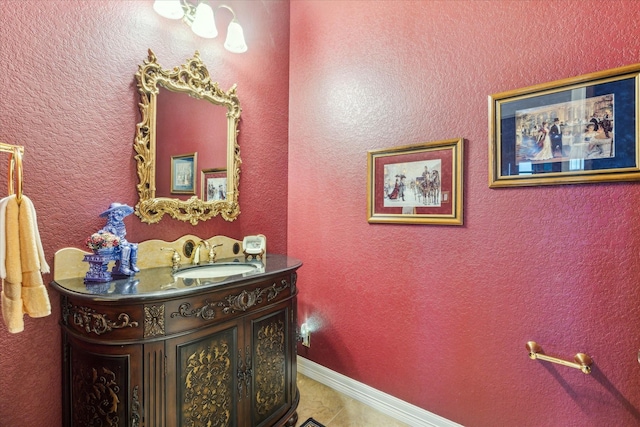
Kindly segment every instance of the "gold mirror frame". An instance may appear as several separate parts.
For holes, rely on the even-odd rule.
[[[184,64],[170,70],[161,68],[154,53],[149,49],[147,58],[135,74],[140,100],[139,106],[142,120],[137,124],[134,145],[139,181],[138,186],[139,200],[135,207],[135,214],[145,223],[157,223],[166,213],[172,217],[195,225],[200,221],[204,221],[220,214],[227,221],[234,221],[240,213],[238,201],[238,190],[241,160],[239,146],[237,142],[238,126],[241,110],[235,84],[226,92],[220,89],[217,82],[212,82],[207,69],[200,58],[198,51]],[[197,99],[201,99],[227,108],[227,188],[226,199],[207,202],[201,199],[196,195],[186,200],[164,197],[155,197],[156,187],[156,113],[159,85],[171,91],[185,93]]]

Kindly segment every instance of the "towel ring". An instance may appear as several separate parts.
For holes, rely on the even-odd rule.
[[[9,161],[9,166],[8,187],[8,191],[9,195],[16,194],[16,199],[19,204],[21,202],[22,194],[23,179],[22,156],[20,149],[16,147],[13,152]],[[17,179],[16,190],[14,190],[14,183],[15,175],[17,175]]]

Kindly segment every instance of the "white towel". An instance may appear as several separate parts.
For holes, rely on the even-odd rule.
[[[46,260],[42,244],[38,226],[37,221],[37,217],[34,205],[33,204],[30,199],[23,195],[23,198],[28,199],[32,217],[33,221],[34,237],[38,252],[40,263],[40,271],[45,274],[50,272],[50,268]],[[1,210],[1,204],[0,207]]]

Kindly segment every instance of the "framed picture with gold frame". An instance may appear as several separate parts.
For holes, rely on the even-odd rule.
[[[209,201],[226,200],[227,186],[227,172],[226,168],[218,168],[214,169],[203,169],[201,172],[201,198],[205,201]]]
[[[609,181],[624,181],[640,179],[639,123],[640,119],[638,108],[640,64],[632,65],[490,95],[489,100],[489,187],[497,187],[587,183]]]
[[[367,189],[368,222],[376,223],[463,225],[463,139],[460,138],[368,151]]]
[[[178,194],[191,194],[195,195],[197,157],[197,153],[193,153],[183,155],[171,156],[171,193]]]

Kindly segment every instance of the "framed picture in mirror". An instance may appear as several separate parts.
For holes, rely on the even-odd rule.
[[[227,199],[227,172],[225,168],[218,168],[216,169],[203,169],[201,172],[201,196],[203,200],[207,202],[212,201],[222,201]]]
[[[195,195],[195,174],[197,162],[197,153],[193,153],[189,154],[181,155],[171,157],[171,193],[178,194],[190,194]]]

